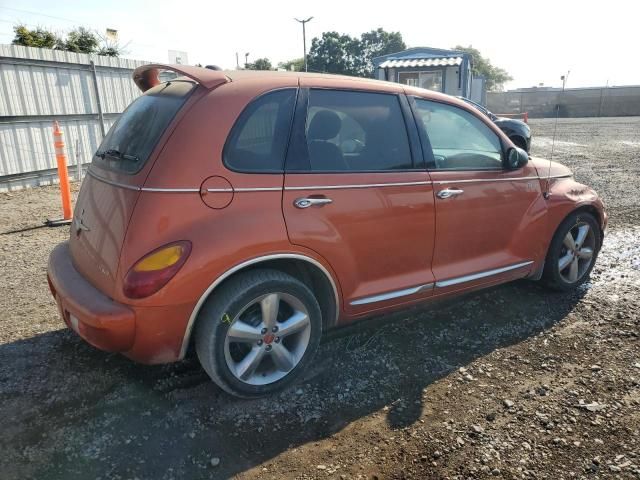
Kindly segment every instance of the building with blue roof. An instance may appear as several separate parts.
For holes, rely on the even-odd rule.
[[[481,77],[474,79],[472,75],[472,56],[466,52],[425,47],[414,47],[406,50],[377,57],[372,60],[374,66],[375,78],[427,89],[437,91],[451,95],[469,98],[479,103],[484,103],[484,79]]]

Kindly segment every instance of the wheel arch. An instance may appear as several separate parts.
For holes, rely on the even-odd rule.
[[[604,220],[603,213],[594,205],[590,203],[585,203],[570,210],[560,217],[559,221],[556,222],[550,236],[546,246],[544,258],[541,263],[541,264],[528,278],[532,280],[540,280],[542,277],[546,259],[550,249],[552,240],[554,236],[564,221],[571,215],[582,212],[588,213],[594,216],[600,228],[600,243],[602,243],[604,236],[604,228],[603,230]]]
[[[592,214],[598,223],[600,227],[600,233],[602,237],[603,231],[602,227],[604,223],[604,219],[601,211],[592,204],[583,204],[570,212],[565,218],[570,215],[574,213],[586,212]]]
[[[553,235],[565,220],[565,219],[574,214],[585,213],[589,213],[595,218],[598,225],[600,229],[600,234],[599,238],[601,244],[604,238],[604,229],[605,223],[604,212],[591,203],[582,203],[569,211],[562,217],[553,230]]]
[[[290,253],[280,253],[258,257],[241,263],[227,270],[213,281],[200,297],[191,314],[183,338],[179,359],[183,359],[189,348],[193,331],[198,315],[204,304],[213,292],[236,274],[261,268],[268,268],[278,270],[291,275],[304,283],[311,289],[319,303],[323,319],[323,330],[331,327],[337,324],[340,311],[340,299],[337,285],[329,270],[317,260],[306,255]]]

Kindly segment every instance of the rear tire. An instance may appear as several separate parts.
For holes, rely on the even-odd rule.
[[[597,258],[601,245],[601,231],[598,223],[592,214],[585,212],[576,212],[569,215],[559,226],[552,240],[546,257],[542,281],[548,287],[556,290],[567,291],[576,288],[588,279]]]
[[[311,361],[319,343],[322,327],[321,310],[315,297],[307,286],[295,278],[280,271],[264,269],[241,273],[229,280],[209,297],[198,316],[195,333],[197,354],[202,366],[216,384],[232,395],[244,398],[254,398],[270,394],[283,389],[295,381]]]

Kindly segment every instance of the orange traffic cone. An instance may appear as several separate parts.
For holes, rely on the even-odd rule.
[[[53,226],[69,224],[72,217],[71,196],[68,171],[67,166],[67,158],[65,152],[65,145],[63,139],[63,134],[57,121],[54,121],[54,142],[61,197],[63,213],[63,218],[55,220],[47,220],[47,225]]]

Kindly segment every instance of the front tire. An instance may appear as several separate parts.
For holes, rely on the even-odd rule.
[[[196,352],[203,367],[215,383],[230,394],[244,398],[253,398],[270,394],[280,390],[294,382],[309,363],[318,347],[322,328],[321,310],[315,297],[307,286],[295,278],[280,271],[263,269],[241,273],[229,280],[206,301],[198,316],[196,327]]]
[[[601,246],[601,237],[599,225],[594,216],[586,212],[576,212],[568,216],[559,226],[552,240],[547,255],[543,275],[543,283],[552,289],[564,291],[576,288],[588,279],[595,262]]]

